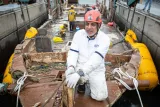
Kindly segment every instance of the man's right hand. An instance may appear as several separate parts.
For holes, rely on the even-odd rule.
[[[75,73],[75,69],[72,67],[69,67],[65,72],[66,79],[68,75],[69,76],[71,74]]]
[[[80,75],[77,73],[72,73],[74,74],[69,74],[66,78],[67,87],[71,88],[75,88],[76,85],[80,78]]]

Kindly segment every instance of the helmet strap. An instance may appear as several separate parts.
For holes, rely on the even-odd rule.
[[[91,39],[92,39],[96,37],[98,33],[98,30],[94,35],[90,36],[87,37]]]

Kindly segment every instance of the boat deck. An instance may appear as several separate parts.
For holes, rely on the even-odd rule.
[[[65,40],[61,43],[54,43],[52,39],[54,37],[58,34],[58,29],[60,25],[60,24],[67,23],[66,19],[62,18],[55,21],[52,21],[52,23],[49,23],[48,27],[46,27],[47,31],[47,37],[51,39],[53,52],[47,52],[39,53],[35,52],[35,48],[34,43],[31,44],[33,45],[28,45],[29,46],[34,46],[28,52],[22,53],[20,52],[25,52],[23,51],[17,51],[19,53],[15,55],[13,64],[12,69],[14,71],[26,71],[30,73],[28,74],[33,74],[33,76],[37,78],[36,79],[35,81],[33,78],[26,81],[26,85],[22,91],[19,97],[22,104],[22,105],[27,107],[37,105],[42,105],[46,104],[47,107],[54,105],[57,100],[53,95],[61,85],[62,81],[62,77],[66,68],[65,67],[65,63],[67,55],[66,55],[68,50],[65,49],[67,43],[72,40],[73,37],[75,32],[72,32],[66,31],[66,36],[62,39]],[[77,93],[75,93],[74,98],[74,106],[77,107],[108,107],[113,105],[121,96],[125,91],[126,89],[120,85],[117,81],[113,80],[110,79],[112,78],[107,78],[107,82],[108,90],[109,95],[107,99],[101,102],[96,101],[91,98],[90,96]],[[115,67],[119,67],[122,65],[126,62],[129,62],[131,58],[131,53],[130,55],[126,55],[120,54],[127,50],[126,49],[123,43],[119,43],[119,44],[110,47],[108,54],[107,54],[105,59],[106,63],[110,61],[111,65],[106,65],[106,77]],[[107,34],[110,38],[112,43],[114,44],[123,39],[119,34],[116,29],[112,26],[107,26],[107,25],[103,23],[100,29],[102,31]],[[75,22],[77,25],[82,24],[80,25],[84,24],[83,17],[79,17],[81,18],[77,18],[76,22]],[[27,47],[27,44],[29,44],[30,40],[26,40],[22,45],[26,44],[26,46],[22,46],[23,48]],[[16,53],[16,51],[17,50],[22,49],[20,45],[19,44],[19,48],[18,45],[15,50]],[[57,66],[64,66],[61,68],[56,68],[55,66],[57,63]],[[63,96],[60,96],[57,98],[62,99]],[[66,17],[66,14],[62,14],[65,15],[61,17]],[[60,88],[59,91],[62,91],[62,88]],[[37,80],[39,82],[34,82]],[[25,62],[22,61],[25,59]],[[131,82],[128,84],[132,84]],[[34,94],[31,93],[34,92]],[[51,100],[53,101],[48,101]],[[60,101],[59,104],[60,106]],[[72,102],[67,102],[70,103]]]

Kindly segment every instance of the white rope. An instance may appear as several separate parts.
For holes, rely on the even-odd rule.
[[[33,75],[28,75],[27,72],[24,72],[24,75],[17,80],[17,84],[15,88],[14,87],[14,92],[17,92],[18,90],[17,98],[16,107],[18,107],[18,100],[20,92],[21,87],[24,83],[24,82],[28,76],[32,76]]]
[[[120,78],[116,77],[113,77],[117,80],[129,90],[133,90],[136,89],[138,96],[140,101],[141,107],[143,107],[143,105],[139,92],[137,86],[138,88],[138,82],[134,77],[130,76],[127,72],[124,72],[120,69],[122,68],[115,68],[112,72],[112,74],[116,74],[117,73],[119,77]],[[129,86],[122,80],[121,81],[122,78],[127,79],[128,79],[128,78],[133,80],[134,88],[133,88]]]

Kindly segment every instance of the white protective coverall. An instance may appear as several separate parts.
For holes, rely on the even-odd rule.
[[[85,75],[87,75],[89,82],[91,93],[91,97],[96,100],[101,101],[107,98],[108,96],[108,92],[106,82],[105,74],[105,70],[104,59],[107,52],[109,48],[110,42],[110,40],[108,36],[101,31],[99,29],[99,31],[96,37],[91,39],[92,38],[88,38],[86,31],[83,29],[78,31],[77,31],[74,36],[71,46],[71,47],[68,53],[67,64],[68,67],[72,65],[73,66],[75,67],[77,73],[77,71],[81,68]]]

